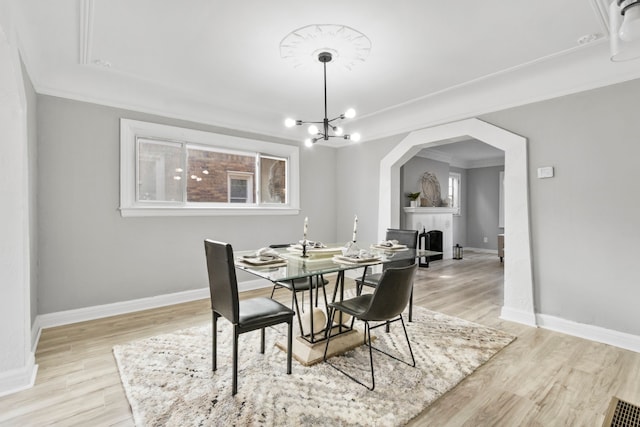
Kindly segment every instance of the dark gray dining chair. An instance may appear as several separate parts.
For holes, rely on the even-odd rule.
[[[397,240],[399,244],[404,245],[410,249],[417,249],[418,231],[416,230],[393,229],[389,228],[386,232],[386,240]],[[382,273],[372,273],[364,275],[364,278],[356,278],[356,287],[358,295],[362,292],[364,286],[375,288],[379,283]],[[415,259],[408,259],[384,264],[382,268],[383,272],[388,268],[412,265],[415,263]],[[408,320],[412,322],[413,290],[413,285],[409,302],[409,313]]]
[[[233,368],[232,395],[237,394],[238,346],[238,336],[243,333],[261,329],[261,345],[260,352],[264,354],[265,350],[265,328],[271,326],[283,323],[288,323],[287,362],[287,374],[291,374],[292,354],[292,330],[294,311],[274,300],[264,297],[259,297],[240,300],[238,294],[238,289],[232,248],[230,244],[206,239],[204,242],[211,298],[212,318],[212,370],[217,371],[217,321],[219,317],[225,317],[233,326]]]
[[[364,294],[339,302],[329,303],[329,319],[333,318],[335,311],[341,311],[350,315],[354,318],[363,321],[365,325],[364,340],[369,349],[369,353],[371,376],[371,387],[330,362],[327,358],[327,353],[331,337],[331,324],[327,328],[327,339],[323,359],[327,363],[354,381],[366,387],[370,390],[375,390],[375,379],[372,349],[378,351],[394,359],[411,366],[415,367],[415,360],[403,318],[402,313],[407,306],[412,290],[413,279],[418,265],[415,263],[409,266],[387,268],[382,274],[373,294]],[[397,357],[371,345],[371,330],[397,321],[401,322],[411,357],[412,363],[407,362]],[[382,322],[374,326],[370,326],[370,322]]]

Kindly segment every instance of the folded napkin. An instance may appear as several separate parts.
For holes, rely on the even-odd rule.
[[[343,257],[351,259],[371,259],[376,258],[376,255],[364,249],[360,249],[357,253],[344,253],[344,250],[343,253]]]
[[[384,247],[392,247],[398,244],[398,240],[387,240],[385,241],[381,242],[377,245],[379,246]]]
[[[249,258],[259,258],[259,259],[264,261],[272,259],[275,259],[279,258],[279,254],[274,249],[266,247],[259,249],[254,255],[246,256],[244,257]]]
[[[319,242],[311,241],[307,240],[306,243],[307,247],[310,248],[324,248],[327,246],[322,243],[323,242]],[[304,240],[300,240],[298,244],[303,245],[305,241]]]

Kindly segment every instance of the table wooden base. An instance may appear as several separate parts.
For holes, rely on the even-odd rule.
[[[324,339],[313,344],[298,336],[293,339],[292,355],[301,364],[305,366],[309,366],[323,361],[323,356],[326,344]],[[364,344],[364,332],[356,329],[347,332],[331,338],[327,355],[330,357],[343,353],[358,347]],[[278,348],[286,352],[286,340],[276,342]],[[375,340],[374,335],[371,340]]]

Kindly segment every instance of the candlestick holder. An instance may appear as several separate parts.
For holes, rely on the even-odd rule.
[[[308,258],[309,256],[307,253],[307,241],[305,238],[302,243],[302,250],[303,248],[302,254],[302,258]]]

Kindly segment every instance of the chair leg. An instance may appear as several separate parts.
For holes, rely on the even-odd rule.
[[[412,360],[412,365],[410,365],[414,367],[417,365],[416,364],[413,352],[412,353],[412,348],[410,343],[407,331],[405,325],[402,315],[400,315],[400,319],[402,324],[405,336],[408,346]]]
[[[261,354],[264,354],[265,352],[265,328],[261,328],[261,345],[260,350]]]
[[[371,334],[369,326],[369,323],[365,321],[364,344],[369,347],[371,372],[372,382],[372,386],[370,387],[345,371],[337,366],[332,364],[330,360],[327,359],[327,355],[331,336],[329,327],[328,331],[324,354],[323,357],[323,361],[333,368],[337,370],[349,378],[353,381],[363,386],[372,391],[375,387],[374,371],[372,351],[371,340]],[[333,306],[330,311],[330,318],[333,317],[333,313],[335,312]]]
[[[295,312],[295,315],[298,319],[298,321],[300,329],[300,333],[303,334],[303,328],[300,309],[297,298],[296,294],[295,289],[291,291],[292,295],[292,308]]]
[[[408,322],[412,322],[412,315],[413,297],[413,283],[412,285],[411,292],[409,302]]]
[[[292,317],[288,323],[288,332],[287,355],[287,374],[291,374],[292,370],[292,355],[293,327],[293,319]]]
[[[212,311],[212,371],[217,371],[217,321],[218,315]]]
[[[320,276],[319,276],[322,281],[322,285],[323,295],[324,299],[325,307],[328,307],[328,301],[326,291],[326,287],[324,283],[324,279],[322,275]],[[317,299],[316,301],[316,307],[317,305]]]
[[[323,361],[327,361],[327,353],[331,336],[332,322],[333,317],[336,310],[332,307],[329,308],[328,317],[328,323],[325,332],[326,343],[323,357]]]
[[[371,339],[371,333],[368,321],[365,321],[365,335],[367,339],[368,342],[366,343],[369,349],[370,360],[371,376],[372,386],[368,389],[372,391],[373,391],[375,387],[374,369],[372,352]]]
[[[276,286],[275,284],[272,288],[271,294],[270,297],[272,300],[275,292]]]
[[[233,330],[234,335],[233,342],[233,366],[232,371],[233,369],[232,384],[232,395],[237,395],[237,382],[238,360],[238,339],[239,335],[238,330],[238,326],[234,324]]]

